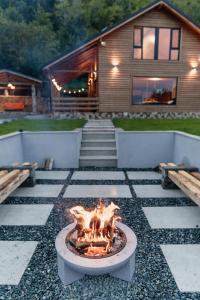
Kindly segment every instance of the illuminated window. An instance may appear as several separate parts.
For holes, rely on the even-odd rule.
[[[150,105],[175,105],[176,103],[177,91],[177,78],[165,78],[143,77],[134,77],[133,80],[133,104]]]
[[[143,59],[166,60],[179,60],[180,44],[180,29],[164,28],[142,27],[136,27],[134,30],[134,59]]]

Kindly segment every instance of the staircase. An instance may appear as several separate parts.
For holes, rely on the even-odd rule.
[[[82,136],[82,141],[80,153],[80,167],[117,167],[117,152],[116,147],[115,130],[114,126],[110,120],[89,120],[86,124],[83,129]]]

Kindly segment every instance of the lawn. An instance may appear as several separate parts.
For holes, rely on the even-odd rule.
[[[167,120],[161,119],[162,120],[154,119],[114,119],[113,122],[116,127],[121,128],[124,130],[129,131],[162,131],[175,130],[184,132],[200,136],[200,119],[181,119],[183,120],[177,119],[171,119]]]
[[[24,120],[16,120],[6,124],[0,125],[0,135],[6,134],[21,130],[21,129],[25,131],[68,131],[83,127],[86,121],[83,119],[63,120],[26,120],[22,119]]]

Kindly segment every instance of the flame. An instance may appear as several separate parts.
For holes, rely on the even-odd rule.
[[[97,205],[94,209],[86,209],[81,206],[76,206],[71,208],[70,212],[74,219],[76,223],[76,227],[77,235],[75,242],[76,246],[81,245],[85,245],[84,254],[90,256],[94,256],[105,255],[112,251],[112,246],[113,240],[115,236],[116,225],[116,221],[119,221],[121,218],[114,213],[121,208],[113,203],[107,206],[101,201]]]

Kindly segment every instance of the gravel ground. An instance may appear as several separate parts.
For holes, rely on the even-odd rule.
[[[14,240],[37,241],[39,242],[35,252],[18,286],[0,286],[0,299],[27,300],[43,299],[62,300],[97,300],[154,299],[164,300],[183,299],[200,299],[200,293],[181,293],[178,289],[170,270],[160,248],[160,244],[176,244],[186,243],[197,244],[200,240],[200,229],[152,230],[142,210],[142,206],[178,206],[195,205],[190,200],[182,198],[178,199],[137,199],[131,184],[159,184],[159,181],[146,181],[142,180],[136,182],[129,180],[125,171],[126,179],[123,181],[70,181],[74,170],[70,170],[68,178],[64,181],[56,181],[57,184],[63,184],[63,188],[58,198],[9,198],[4,204],[39,203],[53,203],[54,207],[45,226],[0,226],[0,240]],[[132,282],[128,283],[107,275],[94,277],[92,276],[86,276],[79,281],[74,283],[69,286],[63,286],[58,276],[57,272],[56,253],[54,244],[56,236],[61,229],[72,221],[66,214],[66,209],[75,205],[94,206],[98,199],[81,198],[77,199],[64,199],[63,196],[65,190],[70,183],[77,184],[125,184],[129,185],[132,194],[132,198],[128,199],[117,198],[112,201],[120,206],[123,222],[132,228],[137,236],[138,240],[138,244],[136,256],[136,272],[135,277]],[[56,182],[40,180],[39,183],[51,184]]]

